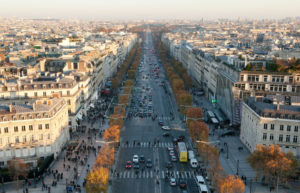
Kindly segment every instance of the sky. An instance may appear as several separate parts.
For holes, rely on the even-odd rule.
[[[117,20],[122,19],[126,20],[141,19],[189,19],[193,20],[204,19],[215,19],[222,18],[235,19],[239,18],[244,19],[278,19],[288,17],[293,17],[300,16],[300,0],[0,0],[1,6],[0,13],[0,17],[44,18],[52,18],[100,20]]]

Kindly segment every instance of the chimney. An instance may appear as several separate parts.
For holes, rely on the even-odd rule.
[[[280,103],[278,99],[277,104],[277,111],[281,110],[280,109]]]
[[[10,103],[9,108],[10,113],[14,112],[13,111],[13,105],[11,104]]]

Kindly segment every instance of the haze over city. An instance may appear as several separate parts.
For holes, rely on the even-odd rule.
[[[43,18],[49,17],[53,18],[82,19],[98,19],[111,20],[120,19],[124,20],[129,19],[190,19],[194,20],[201,19],[211,19],[224,18],[235,19],[239,18],[244,19],[275,19],[287,17],[294,17],[299,16],[300,1],[296,0],[208,0],[153,0],[149,1],[139,0],[84,0],[25,0],[1,0],[1,11],[0,16],[5,17]]]

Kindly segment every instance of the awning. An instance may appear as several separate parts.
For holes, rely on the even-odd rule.
[[[80,113],[79,112],[76,116],[77,119],[82,120],[82,114]]]

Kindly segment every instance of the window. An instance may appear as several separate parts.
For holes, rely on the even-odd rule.
[[[26,93],[24,95],[26,99],[28,97],[28,93]]]
[[[44,93],[43,91],[43,96],[46,97],[47,96],[45,91]]]
[[[39,139],[42,140],[43,140],[43,134],[41,134]]]
[[[42,130],[42,124],[39,124],[38,128],[40,129],[38,130]]]
[[[283,140],[283,135],[281,135],[283,134],[279,135],[279,142],[282,142]]]
[[[244,81],[244,75],[241,75],[240,77],[240,81]]]
[[[270,141],[273,141],[274,139],[274,135],[272,134],[270,134]]]
[[[69,98],[67,101],[68,106],[69,105],[71,105],[71,102]]]
[[[290,135],[286,135],[286,142],[290,142]]]
[[[264,75],[264,82],[268,82],[267,81],[268,76],[266,75]]]
[[[17,135],[15,138],[15,143],[19,143],[20,141],[19,142],[19,137]]]
[[[26,131],[26,127],[24,126],[22,126],[22,131]]]
[[[23,136],[23,143],[26,143],[27,139],[26,140],[26,136]]]
[[[16,125],[14,128],[14,132],[18,132],[18,127]]]
[[[294,131],[294,132],[298,132],[298,126],[295,126]]]
[[[298,136],[294,136],[293,139],[293,143],[297,143],[297,140]]]
[[[37,92],[34,92],[34,96],[37,97],[38,96]]]
[[[31,141],[34,141],[34,135],[31,136]]]
[[[274,124],[271,124],[271,130],[274,130]]]
[[[291,131],[291,126],[289,124],[287,127],[287,131]]]
[[[33,129],[33,125],[29,125],[29,130],[32,131]]]
[[[67,95],[69,96],[70,95],[70,91],[67,91]]]
[[[264,124],[264,129],[267,129],[268,125],[266,124]]]
[[[4,133],[8,133],[8,127],[5,127],[4,129]]]
[[[48,129],[49,129],[49,124],[45,124],[45,128]]]
[[[283,131],[284,129],[284,125],[280,125],[280,130]]]
[[[263,133],[263,140],[266,140],[267,138],[267,133]]]
[[[0,138],[0,143],[2,146],[2,138]]]
[[[49,133],[48,135],[48,139],[50,140],[51,139],[51,135]]]

